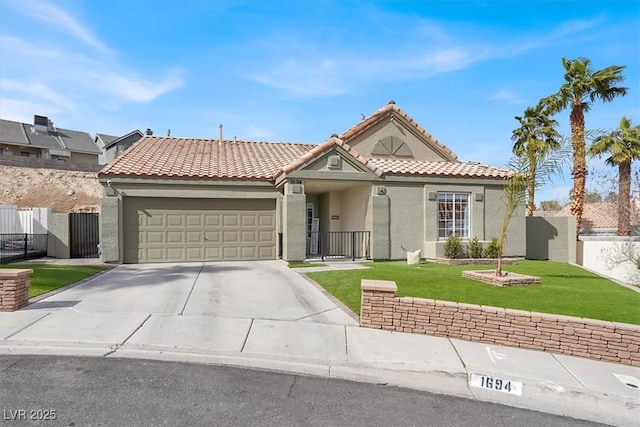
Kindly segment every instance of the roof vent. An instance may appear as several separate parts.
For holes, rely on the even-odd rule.
[[[339,138],[339,136],[335,133],[331,135],[331,138]]]
[[[152,136],[153,134],[153,132],[151,128],[147,128],[146,133],[147,136]]]

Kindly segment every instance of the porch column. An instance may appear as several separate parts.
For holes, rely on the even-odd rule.
[[[282,208],[283,220],[283,259],[286,261],[303,261],[306,257],[306,196],[304,192],[304,188],[301,182],[292,180],[285,183]]]
[[[374,186],[372,195],[369,200],[369,211],[371,215],[372,224],[371,229],[371,257],[375,260],[385,260],[390,259],[390,201],[388,195],[379,193],[385,193],[384,191],[380,191]]]

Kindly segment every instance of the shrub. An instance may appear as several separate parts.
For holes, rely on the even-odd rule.
[[[468,253],[470,258],[481,258],[483,254],[483,246],[482,244],[477,237],[473,237],[470,241],[469,245],[468,246]]]
[[[445,243],[444,248],[444,254],[446,258],[455,259],[460,258],[462,254],[461,238],[455,234],[449,237],[448,237]]]
[[[486,258],[497,258],[498,254],[498,242],[497,238],[493,238],[487,245],[487,246],[484,253]]]

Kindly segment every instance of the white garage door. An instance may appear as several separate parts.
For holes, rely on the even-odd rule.
[[[124,220],[124,263],[148,263],[163,262],[276,259],[275,199],[180,199],[133,197],[124,197],[123,202]]]

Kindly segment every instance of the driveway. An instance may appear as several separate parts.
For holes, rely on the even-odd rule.
[[[347,325],[355,321],[333,302],[320,290],[279,261],[256,261],[252,262],[209,262],[203,263],[122,265],[82,284],[31,305],[22,311],[71,311],[79,313],[115,313],[181,315],[201,315],[230,318],[306,321]]]

